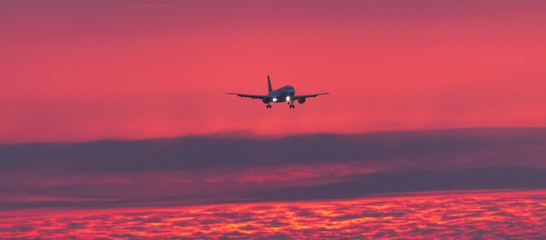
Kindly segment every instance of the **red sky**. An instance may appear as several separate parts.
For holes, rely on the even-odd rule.
[[[123,1],[57,1],[53,2],[27,1],[4,2],[0,4],[0,73],[0,142],[59,141],[83,141],[109,138],[130,139],[151,138],[240,131],[279,135],[322,132],[354,133],[388,130],[482,127],[517,127],[546,126],[546,30],[546,3],[542,1],[368,1],[178,1]],[[260,102],[224,95],[226,91],[259,94],[266,93],[266,74],[271,74],[274,88],[289,84],[300,94],[330,91],[331,95],[312,99],[292,110],[283,104],[276,104],[269,110]]]
[[[544,229],[544,190],[546,186],[546,43],[546,1],[537,0],[460,0],[456,1],[400,0],[295,0],[245,1],[198,0],[36,1],[0,1],[0,217],[1,237],[114,238],[156,237],[245,236],[283,238],[303,236],[328,237],[419,237],[444,238],[452,236],[501,237],[541,237]],[[275,89],[288,84],[294,86],[297,94],[331,92],[290,110],[286,104],[275,104],[268,110],[260,100],[239,99],[224,92],[265,94],[269,73]],[[438,192],[425,197],[357,199],[375,194],[449,190],[542,189],[528,192],[473,192],[451,196]],[[41,208],[71,216],[57,218],[39,215]],[[77,215],[81,209],[105,209],[98,215]],[[28,143],[33,142],[74,141],[79,143]],[[129,207],[143,208],[132,213],[122,212]],[[441,128],[456,129],[428,131]]]

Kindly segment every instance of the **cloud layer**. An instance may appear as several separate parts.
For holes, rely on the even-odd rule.
[[[347,238],[354,239],[373,238],[438,239],[466,238],[470,237],[482,239],[503,238],[543,239],[546,235],[546,207],[543,203],[546,199],[546,191],[472,191],[468,192],[447,192],[419,195],[313,202],[229,204],[209,206],[197,206],[182,208],[129,210],[125,209],[74,212],[67,214],[59,211],[60,216],[45,213],[35,212],[32,218],[9,216],[0,219],[0,238],[32,239],[36,237],[50,239],[67,239],[72,236],[78,239],[264,239],[343,239]]]
[[[401,132],[389,132],[351,135],[329,134],[302,135],[278,138],[245,137],[224,135],[183,137],[179,138],[129,141],[108,140],[83,143],[30,143],[0,146],[0,192],[4,200],[0,204],[3,209],[49,206],[93,207],[123,205],[136,205],[195,204],[217,202],[285,200],[355,197],[364,194],[392,192],[462,189],[517,188],[546,188],[546,162],[543,158],[546,154],[546,128],[518,128],[508,129],[492,128]]]

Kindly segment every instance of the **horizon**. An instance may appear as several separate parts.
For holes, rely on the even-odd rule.
[[[197,137],[238,138],[261,139],[273,139],[273,140],[286,138],[294,136],[323,135],[363,135],[372,134],[391,133],[414,132],[450,131],[463,130],[474,131],[502,129],[537,129],[546,128],[546,126],[530,126],[520,127],[514,126],[510,127],[494,126],[486,126],[482,127],[473,127],[451,128],[441,128],[419,129],[394,129],[378,131],[349,133],[339,132],[315,132],[291,134],[262,134],[249,130],[241,130],[218,132],[195,134],[191,134],[175,136],[147,138],[106,138],[82,140],[53,140],[18,142],[0,142],[0,145],[7,145],[30,144],[41,143],[39,144],[56,143],[84,143],[106,141],[136,141],[163,140],[176,139],[190,137]]]

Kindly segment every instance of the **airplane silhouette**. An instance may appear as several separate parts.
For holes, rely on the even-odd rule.
[[[266,108],[271,108],[271,102],[275,103],[288,102],[290,108],[295,108],[294,101],[298,100],[298,103],[302,104],[306,102],[306,98],[312,97],[314,98],[320,95],[330,94],[328,92],[324,93],[313,94],[305,95],[295,95],[295,90],[292,86],[288,85],[275,90],[272,89],[272,87],[269,75],[267,75],[268,85],[268,95],[259,95],[243,94],[227,92],[225,93],[228,94],[236,95],[242,98],[244,97],[248,98],[257,99],[261,99],[266,104]]]

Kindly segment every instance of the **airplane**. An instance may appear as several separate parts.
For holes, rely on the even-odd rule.
[[[268,85],[268,95],[255,95],[226,92],[228,94],[236,95],[242,98],[244,97],[249,98],[256,99],[260,99],[266,104],[266,108],[271,108],[271,102],[275,103],[288,102],[289,108],[295,108],[294,101],[298,100],[298,103],[303,104],[306,100],[306,98],[315,97],[322,95],[329,94],[328,92],[324,93],[313,94],[307,95],[295,95],[295,90],[292,86],[288,85],[275,90],[272,89],[272,87],[269,75],[267,75]]]

